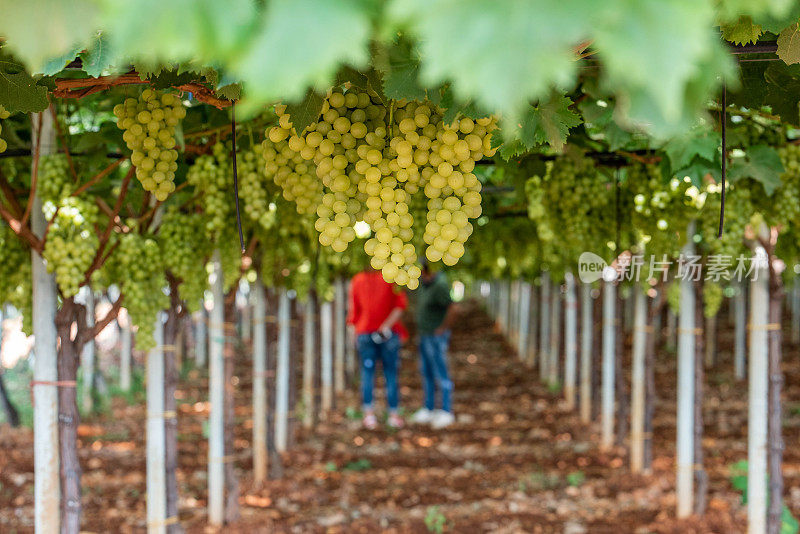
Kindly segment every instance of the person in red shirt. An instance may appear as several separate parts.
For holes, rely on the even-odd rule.
[[[386,387],[387,402],[389,410],[388,425],[394,428],[403,427],[403,419],[398,415],[399,397],[398,385],[399,353],[401,341],[407,337],[407,333],[400,320],[403,312],[407,306],[407,298],[404,292],[384,280],[381,272],[368,269],[356,275],[350,284],[348,322],[355,331],[357,346],[361,361],[361,383],[364,418],[363,423],[366,428],[373,429],[378,425],[373,406],[373,395],[375,368],[378,361],[382,364]]]

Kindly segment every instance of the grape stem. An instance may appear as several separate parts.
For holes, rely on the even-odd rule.
[[[116,161],[109,165],[97,174],[91,178],[72,193],[71,196],[75,197],[86,191],[89,188],[97,183],[109,174],[114,170],[121,165],[121,163],[127,158],[120,158],[116,160]]]
[[[104,232],[100,239],[100,242],[94,259],[85,276],[85,280],[88,282],[93,272],[102,265],[108,256],[103,257],[104,252],[120,211],[131,180],[136,168],[132,165],[126,174],[123,180],[119,196],[114,207],[113,216],[111,216]]]
[[[61,98],[75,98],[79,99],[120,85],[143,84],[149,84],[149,80],[142,80],[134,70],[120,76],[107,76],[73,79],[55,79],[56,88],[53,92],[53,96]],[[216,97],[211,90],[198,82],[179,85],[174,88],[187,92],[191,92],[194,98],[201,102],[212,105],[220,109],[230,106],[231,102],[226,99]]]

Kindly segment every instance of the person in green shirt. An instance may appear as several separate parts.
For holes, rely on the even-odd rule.
[[[419,339],[420,369],[423,381],[424,397],[424,406],[411,417],[412,423],[422,424],[429,423],[434,428],[443,428],[452,424],[455,420],[452,410],[452,398],[453,384],[448,373],[447,352],[451,335],[450,330],[457,309],[450,296],[450,283],[443,272],[432,272],[427,262],[422,262],[421,284],[416,291],[416,314]],[[440,408],[436,409],[436,399],[437,389],[441,396]]]

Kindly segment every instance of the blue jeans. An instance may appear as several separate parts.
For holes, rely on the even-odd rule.
[[[435,410],[435,399],[437,386],[441,393],[441,409],[447,412],[451,412],[451,400],[453,384],[449,377],[446,358],[451,332],[447,331],[440,335],[426,335],[420,336],[419,346],[420,360],[420,368],[423,380],[425,409]]]
[[[362,402],[365,410],[372,409],[375,371],[377,361],[381,360],[385,379],[387,402],[390,411],[396,411],[399,404],[398,379],[400,337],[394,332],[389,339],[382,343],[375,343],[369,334],[362,334],[358,336],[357,343],[361,361],[361,378]]]

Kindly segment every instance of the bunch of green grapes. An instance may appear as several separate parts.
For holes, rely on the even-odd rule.
[[[275,183],[281,189],[283,198],[294,203],[299,214],[315,214],[318,207],[322,202],[323,184],[316,175],[314,164],[303,158],[300,153],[291,149],[287,141],[272,142],[267,135],[262,145],[263,157],[266,163],[266,173]]]
[[[614,241],[616,226],[615,191],[614,182],[604,179],[598,172],[593,160],[577,150],[573,150],[548,163],[545,175],[531,177],[526,184],[526,192],[532,204],[529,208],[529,216],[536,222],[540,239],[548,245],[547,255],[554,261],[574,261],[581,252],[589,250],[602,255],[606,243]]]
[[[366,197],[360,182],[371,179],[376,183],[382,175],[390,174],[388,162],[383,155],[386,133],[385,118],[388,110],[366,92],[355,87],[343,92],[338,89],[333,89],[323,103],[320,117],[303,132],[295,132],[285,106],[275,107],[279,117],[279,125],[271,129],[268,135],[273,144],[286,139],[290,148],[306,160],[314,162],[316,175],[321,179],[325,189],[321,202],[317,207],[317,221],[315,225],[321,245],[330,246],[335,252],[343,252],[355,238],[354,224],[363,210]]]
[[[79,197],[69,197],[59,202],[57,211],[49,211],[44,213],[51,222],[44,248],[43,257],[47,264],[47,271],[55,274],[55,279],[65,298],[73,297],[84,282],[86,274],[93,261],[99,245],[99,239],[94,231],[98,216],[98,209],[94,204]]]
[[[669,284],[666,290],[666,295],[667,303],[670,309],[673,313],[678,314],[680,311],[681,290],[679,281],[675,280]]]
[[[685,241],[685,233],[690,220],[694,219],[702,205],[697,203],[706,196],[698,197],[697,188],[692,189],[690,182],[673,178],[666,183],[658,167],[654,165],[635,164],[627,167],[626,196],[633,196],[633,212],[629,215],[635,234],[635,242],[644,244],[648,254],[660,259],[665,255],[669,258],[677,257]]]
[[[264,157],[260,146],[254,146],[249,149],[237,152],[237,167],[240,189],[240,197],[242,201],[244,213],[252,220],[257,223],[264,229],[269,229],[273,227],[276,221],[274,209],[271,209],[274,194],[270,179],[266,174]]]
[[[704,317],[709,318],[715,316],[718,312],[722,304],[723,298],[723,291],[722,287],[719,283],[706,281],[703,285],[703,291]]]
[[[441,261],[450,267],[464,254],[464,243],[472,231],[468,218],[477,218],[481,212],[481,184],[473,172],[476,162],[483,158],[492,156],[495,151],[491,146],[491,133],[496,127],[494,118],[486,117],[475,120],[466,117],[449,124],[444,123],[441,112],[430,103],[402,102],[393,116],[397,126],[392,125],[392,132],[398,132],[390,141],[390,148],[396,153],[397,179],[404,184],[405,191],[412,194],[421,188],[428,199],[428,220],[423,238],[427,246],[425,256],[432,262]]]
[[[70,196],[74,186],[70,174],[68,161],[65,154],[60,153],[58,154],[42,156],[38,176],[38,193],[43,202],[50,202],[57,205],[62,199]]]
[[[32,296],[31,275],[31,259],[29,251],[4,221],[0,221],[0,256],[2,260],[0,264],[0,302],[10,304],[19,310],[23,317],[23,332],[31,333],[31,314],[32,310],[31,301]]]
[[[190,311],[194,312],[200,304],[208,284],[208,278],[205,259],[211,254],[209,243],[204,234],[204,222],[201,214],[193,213],[182,213],[176,207],[172,207],[167,210],[162,219],[158,232],[158,240],[165,268],[181,281],[180,288],[181,297],[188,307]]]
[[[773,225],[794,226],[800,223],[800,145],[788,144],[777,149],[784,167],[784,172],[781,176],[781,185],[774,194],[774,208],[767,211]]]
[[[240,280],[242,276],[242,252],[240,246],[239,240],[234,227],[230,225],[222,234],[217,245],[220,255],[223,278],[223,288],[225,293],[238,286]]]
[[[155,323],[158,313],[169,306],[169,298],[164,291],[167,285],[163,257],[157,241],[153,236],[132,232],[120,236],[118,246],[112,256],[109,268],[113,273],[113,279],[118,281],[122,295],[124,295],[124,304],[132,323],[138,327],[137,346],[143,350],[148,350],[154,347],[155,343],[153,336]]]
[[[732,185],[728,182],[726,189],[724,224],[723,235],[717,238],[718,232],[721,196],[716,190],[707,199],[699,221],[701,235],[703,240],[709,249],[709,254],[728,256],[735,262],[737,257],[741,254],[750,255],[744,244],[745,231],[752,217],[755,213],[755,207],[753,199],[753,188],[749,185],[750,180],[741,180]]]
[[[10,116],[10,112],[9,112],[0,104],[0,120],[6,119]],[[0,153],[7,151],[7,143],[4,139],[0,138]],[[0,132],[2,132],[2,127],[0,124]]]
[[[185,117],[186,111],[178,95],[145,88],[137,99],[129,98],[114,107],[118,127],[124,131],[123,138],[132,153],[131,161],[136,168],[136,175],[145,190],[152,192],[159,201],[164,201],[175,188],[174,180],[178,155],[176,147],[175,129],[181,119]]]
[[[230,193],[233,188],[233,178],[230,157],[224,143],[218,143],[213,146],[211,155],[206,154],[198,157],[188,171],[187,180],[196,190],[202,192],[202,201],[204,212],[206,216],[206,231],[215,241],[229,224],[232,213],[232,203]]]

